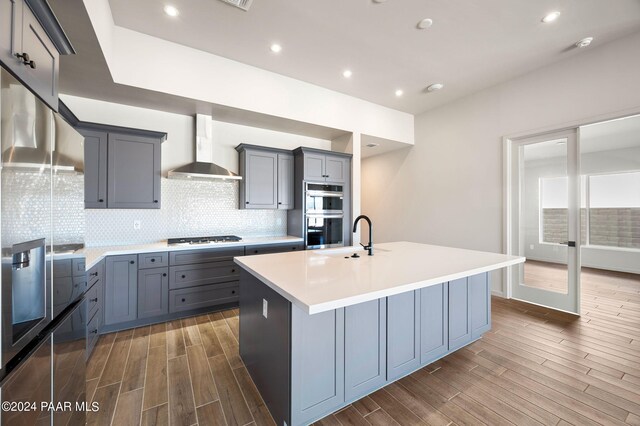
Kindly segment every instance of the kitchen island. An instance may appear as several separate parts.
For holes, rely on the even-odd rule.
[[[376,244],[373,257],[356,247],[236,258],[235,262],[242,267],[240,281],[240,355],[277,424],[296,425],[308,424],[480,338],[491,327],[489,271],[525,262],[522,257],[406,242]]]

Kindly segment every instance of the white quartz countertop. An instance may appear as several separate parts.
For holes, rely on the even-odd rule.
[[[236,257],[235,262],[291,302],[310,314],[318,313],[397,294],[525,262],[524,257],[407,242],[374,244],[374,255],[370,256],[360,247],[347,247],[343,248]],[[359,258],[344,258],[358,251]]]
[[[113,246],[89,247],[84,249],[80,252],[86,256],[86,270],[90,269],[106,256],[145,253],[206,249],[219,248],[227,248],[247,246],[267,244],[278,244],[304,242],[303,238],[290,236],[281,236],[277,237],[263,237],[243,238],[238,242],[229,242],[200,244],[168,245],[166,241],[148,244],[135,245]]]

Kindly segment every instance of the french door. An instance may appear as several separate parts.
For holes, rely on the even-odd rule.
[[[538,136],[507,141],[507,214],[510,219],[507,232],[507,252],[528,258],[526,262],[510,268],[507,280],[507,296],[528,302],[579,315],[580,311],[580,197],[579,154],[577,128]]]

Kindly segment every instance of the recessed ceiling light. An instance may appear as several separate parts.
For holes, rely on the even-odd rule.
[[[444,84],[440,83],[435,83],[433,84],[432,84],[427,87],[427,91],[430,92],[441,90],[444,86]]]
[[[367,146],[365,147],[373,148],[379,146],[379,144],[375,143],[369,143],[365,145]]]
[[[348,70],[344,70],[342,74],[344,78],[350,78],[352,75],[352,71],[347,69]]]
[[[386,2],[386,0],[373,0],[374,3],[382,3]]]
[[[575,43],[576,46],[580,48],[583,48],[589,46],[593,40],[593,37],[586,37]]]
[[[401,97],[403,94],[403,90],[399,89],[395,91],[396,98],[397,97]]]
[[[433,20],[429,18],[425,18],[418,22],[417,27],[419,29],[425,29],[431,27],[433,24]]]
[[[164,7],[164,11],[168,16],[175,17],[179,15],[179,10],[175,7],[171,5],[167,5]]]
[[[543,17],[542,22],[546,23],[550,23],[555,21],[560,15],[561,13],[558,11],[554,11],[549,13]]]
[[[274,53],[278,53],[281,52],[282,48],[283,47],[279,44],[275,43],[270,46],[270,50]]]

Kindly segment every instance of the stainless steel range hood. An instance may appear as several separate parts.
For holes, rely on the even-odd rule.
[[[209,115],[196,114],[196,161],[172,170],[168,172],[168,178],[193,178],[206,179],[241,180],[242,177],[234,173],[219,165],[209,162],[212,157],[213,151],[212,120]]]

